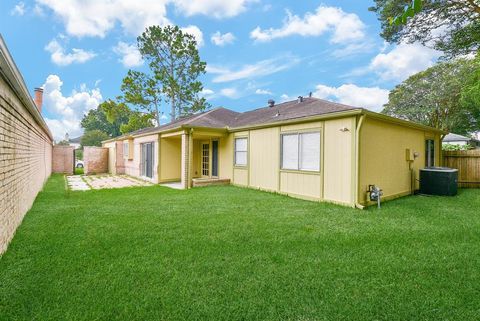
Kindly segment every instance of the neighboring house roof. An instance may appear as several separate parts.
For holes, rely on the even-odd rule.
[[[81,140],[82,136],[80,136],[75,138],[69,139],[69,143],[76,143],[80,144],[81,142]]]
[[[468,137],[452,133],[448,133],[443,140],[443,142],[455,142],[464,141],[464,142],[477,141],[478,143],[478,140]]]
[[[335,114],[350,112],[359,114],[362,113],[375,117],[391,121],[399,124],[415,126],[421,128],[429,129],[438,131],[436,129],[368,111],[362,108],[345,105],[316,98],[309,97],[302,100],[304,101],[295,100],[277,104],[271,107],[265,107],[241,113],[230,110],[222,107],[196,114],[180,118],[170,123],[156,127],[142,129],[105,141],[106,142],[129,137],[142,136],[187,127],[193,128],[197,127],[230,130],[240,130],[244,128],[266,125],[282,122],[294,121],[316,116],[335,116]]]

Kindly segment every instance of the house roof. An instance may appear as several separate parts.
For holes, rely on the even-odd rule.
[[[454,142],[463,141],[468,142],[473,141],[477,141],[477,140],[472,138],[460,135],[458,134],[450,133],[448,134],[447,134],[443,140],[443,142]]]
[[[239,114],[232,127],[242,127],[255,125],[272,123],[306,117],[353,110],[361,110],[361,108],[354,107],[328,101],[316,98],[309,97],[303,99],[302,103],[297,100],[277,104],[272,107],[265,107],[246,112]]]
[[[264,107],[242,113],[233,111],[222,107],[196,114],[180,118],[167,124],[156,127],[148,128],[135,131],[110,140],[110,141],[128,137],[148,135],[176,129],[188,127],[192,128],[197,127],[230,130],[239,130],[245,128],[272,124],[282,122],[300,120],[315,116],[328,116],[346,112],[359,113],[364,113],[404,125],[408,124],[423,128],[429,128],[429,127],[404,121],[391,117],[371,112],[359,107],[355,107],[311,97],[303,98],[303,101],[295,100],[277,104],[271,107]]]

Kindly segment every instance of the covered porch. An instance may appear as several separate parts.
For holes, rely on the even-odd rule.
[[[227,177],[222,177],[220,171],[220,166],[221,152],[225,149],[227,134],[224,129],[214,130],[205,130],[193,128],[189,128],[184,130],[168,133],[163,133],[159,135],[159,147],[158,180],[159,184],[169,187],[187,189],[192,187],[212,185],[223,185],[230,184],[230,179]]]

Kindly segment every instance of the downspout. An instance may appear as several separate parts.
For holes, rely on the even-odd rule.
[[[366,207],[358,202],[359,174],[359,157],[360,135],[360,130],[362,126],[364,120],[366,116],[362,113],[361,115],[356,128],[355,139],[355,174],[354,195],[354,201],[355,207],[361,209],[365,209],[363,208]]]

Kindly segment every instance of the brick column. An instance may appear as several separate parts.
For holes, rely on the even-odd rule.
[[[188,189],[190,185],[190,174],[189,176],[190,168],[190,146],[189,148],[190,139],[189,134],[184,133],[183,135],[182,133],[181,144],[182,144],[181,149],[181,182],[182,186],[184,189]]]

